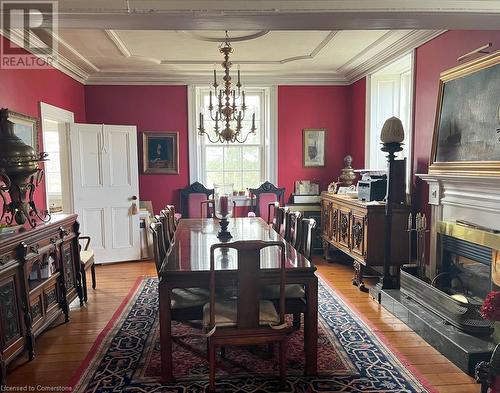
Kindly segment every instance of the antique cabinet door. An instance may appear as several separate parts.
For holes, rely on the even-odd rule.
[[[80,233],[91,236],[91,247],[94,251],[96,263],[102,263],[140,259],[139,224],[139,215],[134,213],[132,207],[133,203],[139,204],[137,144],[136,126],[99,125],[87,124],[71,124],[70,132],[73,182],[74,208],[81,226]]]

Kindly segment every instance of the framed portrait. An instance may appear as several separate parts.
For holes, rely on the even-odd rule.
[[[13,126],[15,135],[21,139],[24,143],[30,146],[38,153],[38,123],[37,118],[25,115],[20,113],[15,112],[8,110],[8,120],[15,124]]]
[[[325,166],[325,147],[326,129],[303,129],[303,167],[321,167]]]
[[[472,175],[489,174],[500,175],[500,51],[491,54],[446,71],[441,74],[432,148],[429,171],[431,173],[453,172]]]
[[[178,139],[178,132],[143,132],[143,172],[146,174],[179,174]]]

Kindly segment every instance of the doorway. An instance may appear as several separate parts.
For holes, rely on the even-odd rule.
[[[43,150],[48,153],[48,159],[45,163],[44,167],[45,177],[45,196],[47,208],[51,214],[63,213],[70,214],[74,212],[72,200],[71,168],[70,151],[68,140],[68,128],[69,124],[74,123],[74,113],[42,102],[40,103],[42,132]]]

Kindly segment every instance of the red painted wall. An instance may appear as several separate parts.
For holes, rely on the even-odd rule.
[[[343,158],[348,153],[350,146],[349,121],[349,86],[278,86],[278,186],[286,188],[285,201],[294,190],[294,180],[318,180],[322,189],[326,189],[329,183],[337,179],[343,166]],[[327,128],[325,167],[317,168],[304,168],[302,154],[302,132],[304,128]]]
[[[178,190],[189,184],[187,105],[187,86],[138,86],[132,85],[130,86],[85,86],[86,116],[88,123],[99,123],[123,125],[137,125],[138,135],[139,185],[140,199],[145,200],[151,200],[155,211],[159,210],[168,203],[174,203],[177,207],[179,203]],[[149,174],[142,173],[142,135],[143,131],[179,131],[179,174],[175,175]]]
[[[353,158],[353,168],[357,169],[361,169],[365,167],[365,121],[366,99],[366,78],[363,78],[349,86],[349,128],[348,132],[349,138],[349,153]]]
[[[7,108],[20,113],[40,118],[40,101],[74,112],[76,122],[85,122],[85,106],[84,89],[83,85],[61,72],[55,69],[18,69],[12,70],[4,69],[0,69],[0,107]],[[42,184],[35,192],[35,201],[40,208],[45,208],[45,188]],[[42,149],[41,127],[39,127],[39,145]],[[4,37],[0,37],[0,39],[7,41]]]
[[[500,30],[497,31],[449,31],[423,45],[416,50],[416,69],[414,121],[414,139],[413,143],[414,155],[414,173],[427,173],[429,159],[431,151],[431,147],[437,101],[439,78],[440,73],[459,64],[456,58],[489,42],[493,44],[493,50],[500,50]],[[415,179],[414,202],[415,209],[428,211],[428,189],[427,184],[419,179]]]

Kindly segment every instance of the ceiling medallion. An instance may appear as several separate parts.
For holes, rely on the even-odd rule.
[[[214,67],[213,72],[213,92],[210,88],[208,108],[203,109],[199,116],[198,136],[206,135],[208,140],[212,143],[229,142],[244,143],[250,135],[256,135],[255,118],[255,112],[252,116],[252,123],[251,128],[243,138],[242,131],[242,121],[244,120],[247,107],[245,103],[245,92],[242,88],[239,66],[237,73],[237,82],[234,88],[231,81],[230,70],[232,64],[228,57],[233,52],[227,30],[226,37],[224,42],[220,45],[219,50],[224,56],[224,60],[221,64],[224,70],[223,83],[221,89],[218,89],[219,85],[217,82],[217,73]],[[203,111],[208,112],[211,120],[214,123],[212,131],[208,132],[205,129]],[[217,102],[215,106],[213,104],[214,97]],[[237,106],[237,101],[242,103]]]

